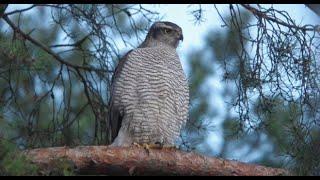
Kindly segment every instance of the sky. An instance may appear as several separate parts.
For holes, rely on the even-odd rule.
[[[197,9],[199,5],[175,4],[165,5],[167,4],[157,5],[149,4],[147,5],[143,5],[145,8],[159,12],[162,18],[161,20],[174,22],[181,27],[183,31],[184,39],[180,46],[178,47],[177,51],[181,59],[182,65],[187,75],[189,71],[187,64],[188,64],[187,59],[189,52],[203,48],[205,44],[205,37],[210,30],[214,29],[223,31],[224,29],[221,25],[223,24],[213,4],[200,5],[204,11],[204,19],[205,21],[199,24],[195,24],[194,18],[190,12]],[[217,131],[211,133],[208,138],[208,144],[211,145],[214,152],[219,152],[219,149],[222,142],[221,131],[219,131],[219,127],[226,112],[226,108],[224,100],[222,97],[223,84],[220,77],[214,76],[210,78],[209,85],[211,96],[211,102],[212,108],[217,108],[218,112],[218,116],[211,121],[217,126]],[[302,4],[277,4],[272,6],[278,10],[286,10],[292,18],[299,24],[320,24],[320,18],[312,11]],[[226,4],[217,4],[216,6],[221,14],[224,15],[229,13],[229,6]],[[7,11],[10,11],[16,8],[26,7],[26,5],[22,5],[16,6],[10,5]],[[250,161],[258,155],[253,154],[252,157],[247,157],[241,161]],[[240,159],[236,155],[233,159]],[[263,5],[264,8],[272,5]]]

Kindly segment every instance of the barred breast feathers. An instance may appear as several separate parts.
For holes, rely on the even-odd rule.
[[[183,71],[180,60],[174,48],[164,46],[162,47],[152,47],[138,48],[127,54],[125,58],[120,61],[121,65],[116,72],[112,86],[112,100],[113,110],[118,112],[121,118],[121,127],[127,128],[127,135],[132,137],[133,141],[148,142],[158,138],[173,144],[174,139],[179,135],[181,127],[186,123],[188,111],[189,99],[188,84]],[[119,122],[114,122],[119,127]],[[163,135],[160,138],[159,134]]]

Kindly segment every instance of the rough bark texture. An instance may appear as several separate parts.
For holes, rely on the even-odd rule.
[[[240,176],[244,175],[248,176],[275,175],[290,175],[287,170],[266,167],[258,165],[242,163],[240,162],[202,156],[195,153],[186,152],[170,149],[149,149],[148,151],[142,148],[136,147],[122,148],[124,147],[92,146],[82,146],[74,148],[62,147],[45,148],[29,150],[24,152],[33,162],[44,168],[51,167],[50,163],[60,158],[65,158],[73,162],[79,174],[94,174],[117,175],[223,175]]]

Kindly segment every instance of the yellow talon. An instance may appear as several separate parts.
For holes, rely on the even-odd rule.
[[[144,142],[142,146],[146,151],[148,155],[150,152],[150,150],[151,146],[149,144],[145,143]]]
[[[148,154],[150,153],[150,149],[161,149],[174,150],[179,149],[175,146],[169,145],[153,144],[150,144],[146,143],[140,144],[136,142],[133,142],[133,146],[135,146],[139,148],[144,148]]]
[[[140,147],[142,146],[138,143],[134,142],[133,142],[133,146]]]

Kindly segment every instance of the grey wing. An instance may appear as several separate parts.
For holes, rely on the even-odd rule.
[[[107,132],[109,136],[107,139],[108,139],[108,144],[111,144],[117,136],[122,122],[123,116],[120,112],[119,108],[115,106],[114,105],[114,100],[113,96],[114,86],[116,80],[119,76],[120,72],[121,72],[124,65],[127,60],[128,54],[133,50],[131,50],[127,53],[120,59],[118,64],[113,75],[111,82],[111,95],[108,106],[109,107],[109,111],[107,121],[108,129],[106,129],[110,132]]]

